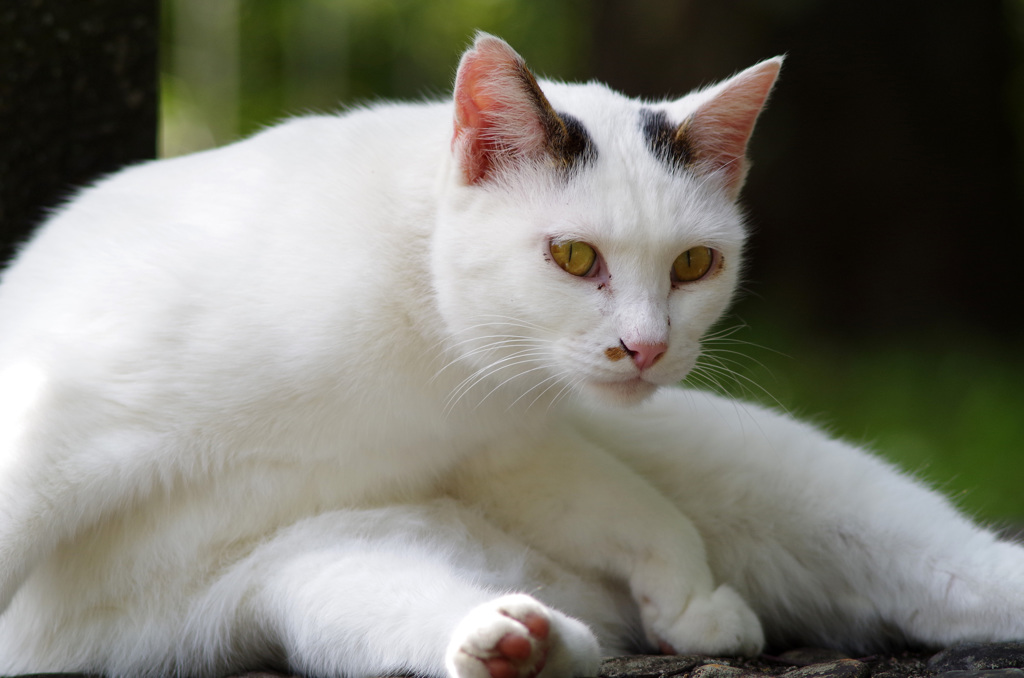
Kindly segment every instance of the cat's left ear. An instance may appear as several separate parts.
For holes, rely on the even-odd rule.
[[[704,100],[697,108],[676,130],[674,142],[687,153],[686,164],[699,174],[715,174],[721,177],[725,188],[732,198],[737,197],[743,184],[748,167],[746,149],[757,119],[778,76],[783,60],[781,56],[764,61],[701,93]]]
[[[454,91],[454,132],[452,142],[453,153],[468,184],[475,184],[485,180],[502,167],[514,167],[523,161],[547,160],[556,166],[568,166],[587,151],[588,140],[573,123],[554,111],[525,62],[506,42],[492,35],[480,32],[471,48],[463,55],[458,68]]]

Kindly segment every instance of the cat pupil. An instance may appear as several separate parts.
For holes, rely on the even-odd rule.
[[[562,269],[575,276],[584,277],[591,273],[596,262],[596,251],[588,244],[576,241],[561,243],[552,243],[550,249],[552,256]]]
[[[674,279],[680,282],[692,282],[703,278],[710,270],[714,260],[714,251],[707,247],[695,247],[686,251],[675,260],[672,271]]]

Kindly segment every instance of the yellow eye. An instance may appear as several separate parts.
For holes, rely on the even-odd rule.
[[[591,246],[582,242],[569,241],[560,243],[551,242],[550,251],[555,262],[563,269],[572,275],[582,277],[591,273],[594,268],[597,259],[596,252]]]
[[[692,282],[700,279],[706,275],[710,270],[714,261],[714,251],[707,247],[700,246],[689,249],[677,257],[672,266],[673,279],[680,282]]]

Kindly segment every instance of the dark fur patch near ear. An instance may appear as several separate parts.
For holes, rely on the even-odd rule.
[[[552,156],[568,171],[596,161],[597,152],[590,136],[581,122],[577,118],[566,113],[552,112],[562,125],[549,129],[548,142]]]
[[[644,107],[640,112],[640,127],[650,150],[658,159],[667,164],[673,169],[683,170],[689,167],[693,161],[693,152],[686,136],[686,122],[674,126],[668,119],[667,114],[663,111],[655,111]]]
[[[520,74],[532,97],[544,129],[546,151],[558,168],[566,172],[570,172],[596,159],[597,152],[590,136],[580,121],[569,114],[556,112],[544,94],[532,73],[525,65],[521,65]]]

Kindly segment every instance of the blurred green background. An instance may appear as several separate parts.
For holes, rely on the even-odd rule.
[[[993,522],[1024,523],[1024,318],[1021,256],[1024,246],[1021,194],[1024,123],[1024,0],[867,0],[855,3],[824,0],[241,0],[164,0],[163,8],[161,153],[173,155],[228,142],[284,117],[308,111],[332,111],[381,98],[441,96],[448,92],[459,54],[479,28],[505,37],[540,74],[560,79],[599,79],[632,96],[677,96],[779,52],[789,55],[782,78],[753,142],[754,167],[744,195],[753,228],[747,284],[692,383],[771,403],[878,450],[945,491],[974,515]]]

